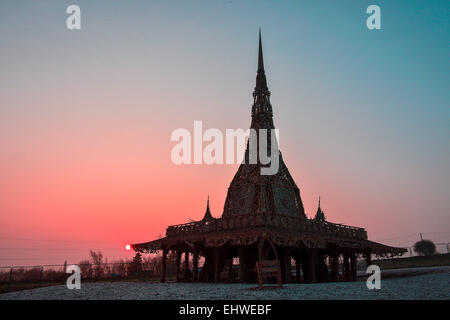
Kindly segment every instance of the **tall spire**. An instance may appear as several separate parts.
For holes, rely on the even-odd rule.
[[[258,64],[258,71],[260,71],[260,70],[264,72],[263,54],[262,47],[261,32],[261,28],[259,28],[259,47]]]
[[[256,150],[252,148],[248,140],[243,160],[230,184],[224,206],[222,217],[235,215],[250,214],[274,215],[276,214],[300,217],[307,219],[300,195],[300,191],[289,172],[280,153],[278,153],[279,167],[276,173],[272,175],[262,175],[260,169],[268,165],[262,162],[260,157],[261,139],[265,139],[261,130],[266,130],[267,141],[266,146],[268,153],[278,149],[278,143],[275,135],[273,119],[273,112],[270,100],[270,92],[267,85],[264,67],[261,29],[259,29],[258,40],[258,65],[255,90],[253,92],[253,102],[251,112],[251,129],[256,131]],[[252,163],[255,158],[251,153],[255,151],[257,163]]]
[[[263,57],[262,42],[261,33],[261,29],[259,29],[259,41],[258,62],[258,67],[256,80],[256,84],[254,92],[254,96],[258,94],[269,94],[265,73],[264,66]]]

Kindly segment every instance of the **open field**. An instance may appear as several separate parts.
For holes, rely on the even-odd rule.
[[[405,277],[410,277],[428,274],[441,273],[450,273],[450,266],[441,266],[439,267],[428,267],[406,268],[382,269],[381,270],[382,279],[400,278]],[[358,271],[357,274],[359,280],[362,281],[368,278],[365,270],[363,271]]]
[[[234,300],[257,299],[293,299],[297,300],[314,299],[337,299],[341,300],[352,299],[450,299],[450,270],[434,273],[407,277],[382,279],[381,290],[368,290],[364,281],[358,282],[347,282],[312,284],[287,284],[282,289],[262,290],[253,290],[257,286],[253,284],[174,283],[123,282],[85,283],[80,290],[70,290],[61,285],[13,292],[0,295],[0,300],[21,299],[43,300],[50,299],[67,299],[86,300],[99,299],[104,300],[117,299],[130,300],[128,299],[150,300],[173,299],[230,299]]]
[[[439,254],[428,256],[419,256],[398,258],[379,260],[373,260],[373,264],[377,265],[382,269],[412,268],[424,267],[441,266],[450,266],[450,253],[445,254]]]

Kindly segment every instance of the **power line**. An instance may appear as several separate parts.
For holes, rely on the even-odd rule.
[[[415,236],[419,236],[419,233],[416,233],[412,234],[401,236],[396,237],[387,239],[379,239],[375,241],[386,241],[399,239],[411,237]],[[450,234],[450,232],[422,232],[422,234],[430,235],[433,234]]]
[[[132,261],[130,260],[126,261],[126,257],[124,261],[108,262],[104,262],[99,264],[91,263],[82,263],[84,264],[76,263],[67,263],[67,260],[65,264],[49,264],[33,265],[21,266],[17,265],[11,266],[0,266],[0,269],[10,269],[31,268],[52,267],[64,267],[68,265],[74,264],[80,266],[109,266],[114,265],[112,266],[119,265],[127,265]]]
[[[421,233],[424,234],[450,234],[450,232],[431,232],[429,233]]]
[[[26,260],[24,261],[31,260],[67,260],[67,258],[3,258],[3,256],[0,260]],[[87,257],[84,257],[80,258],[71,258],[76,260],[81,259],[88,259]]]
[[[68,260],[67,257],[52,258],[46,257],[48,258],[6,258],[0,257],[0,261],[3,260],[20,260],[27,261],[46,260],[55,260],[66,261]],[[89,260],[89,257],[85,257],[87,256],[83,257],[78,257],[80,258],[74,257],[69,258],[72,260]],[[128,257],[123,257],[126,258]]]
[[[415,236],[419,235],[416,233],[414,234],[412,234],[401,236],[396,237],[387,239],[378,239],[375,241],[385,241],[399,239],[406,238],[414,236]]]
[[[4,237],[0,237],[0,240],[4,240],[23,241],[33,241],[52,242],[67,242],[86,243],[122,243],[122,241],[114,240],[116,241],[108,240],[66,240],[52,239],[54,240],[46,239],[41,239],[21,238],[14,238]]]
[[[80,249],[76,248],[0,248],[0,250],[15,250],[34,251],[81,251],[100,250],[122,250],[122,248],[118,247],[114,248],[93,248],[95,249],[89,248]]]

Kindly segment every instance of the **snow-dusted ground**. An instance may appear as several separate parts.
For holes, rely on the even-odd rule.
[[[434,267],[423,267],[409,268],[387,269],[382,269],[381,271],[382,277],[389,278],[403,276],[415,276],[432,273],[437,273],[446,272],[450,273],[450,266],[436,266]],[[358,271],[357,273],[359,278],[363,278],[367,276],[365,271]]]
[[[282,289],[254,290],[257,285],[247,284],[181,283],[118,282],[102,283],[90,283],[82,284],[81,290],[69,290],[64,286],[56,286],[13,292],[0,295],[0,300],[19,299],[127,299],[145,299],[149,300],[162,299],[236,299],[240,300],[249,299],[284,299],[288,300],[325,299],[444,299],[450,299],[450,271],[400,278],[382,279],[380,290],[368,290],[365,281],[357,282],[324,283],[320,284],[287,284]]]

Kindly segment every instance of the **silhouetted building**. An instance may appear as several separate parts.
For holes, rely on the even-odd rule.
[[[364,229],[328,222],[319,204],[316,216],[312,219],[308,219],[305,213],[299,189],[289,172],[280,153],[279,158],[279,171],[273,175],[262,175],[260,169],[265,166],[258,160],[255,164],[249,164],[249,145],[247,144],[244,161],[240,166],[229,187],[222,216],[214,219],[209,208],[209,197],[204,217],[201,221],[171,226],[166,229],[166,237],[149,242],[131,245],[135,251],[147,253],[155,253],[159,251],[163,252],[161,281],[165,281],[166,257],[169,251],[175,251],[177,255],[177,275],[183,274],[180,270],[181,255],[185,252],[185,267],[189,268],[188,259],[191,252],[193,265],[192,277],[189,269],[184,271],[186,278],[195,281],[233,281],[235,276],[232,265],[233,259],[239,256],[239,280],[245,282],[256,282],[255,264],[259,260],[276,259],[280,260],[283,282],[291,282],[291,257],[296,261],[296,281],[315,282],[346,280],[356,280],[356,267],[357,255],[363,255],[370,265],[371,255],[403,254],[407,249],[387,246],[367,240],[367,233]],[[261,32],[259,38],[258,67],[253,99],[251,128],[258,132],[262,129],[274,129],[272,107],[264,69]],[[200,273],[197,275],[199,256],[203,256],[205,261]],[[269,133],[267,140],[267,149],[270,150],[272,140]],[[340,256],[343,267],[342,277],[339,275]],[[303,279],[298,275],[303,274]]]

